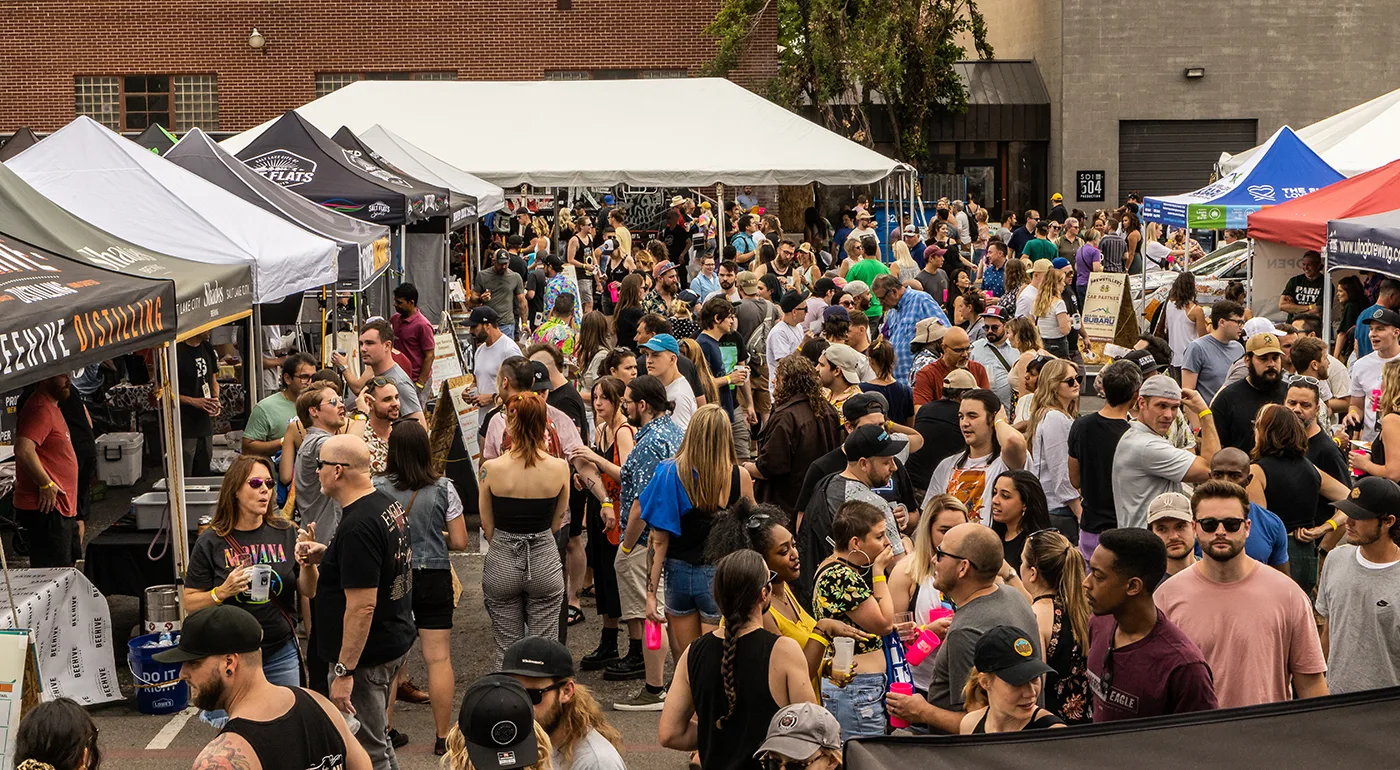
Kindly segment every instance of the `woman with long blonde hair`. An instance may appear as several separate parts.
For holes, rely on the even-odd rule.
[[[568,506],[571,471],[567,461],[549,455],[546,440],[548,418],[544,400],[533,392],[514,395],[505,405],[507,438],[511,446],[498,457],[482,462],[479,486],[479,505],[483,535],[490,544],[483,567],[482,590],[494,637],[493,670],[500,669],[506,648],[525,635],[527,625],[531,634],[548,638],[557,636],[565,585],[563,566],[555,539]]]
[[[1069,358],[1068,336],[1072,328],[1067,306],[1062,296],[1066,278],[1061,271],[1052,268],[1047,272],[1035,300],[1032,304],[1031,317],[1035,322],[1045,348],[1059,358]]]
[[[698,341],[690,338],[678,339],[678,344],[681,349],[681,353],[695,365],[695,369],[708,404],[719,404],[720,400],[719,389],[704,357],[703,351]]]
[[[912,612],[916,626],[930,625],[929,612],[940,607],[952,610],[952,605],[934,585],[936,554],[947,532],[956,526],[968,522],[968,507],[954,495],[940,494],[932,497],[927,501],[916,529],[912,554],[894,567],[889,577],[889,588],[895,614]],[[934,675],[934,660],[931,656],[912,669],[914,685],[919,692],[926,693]],[[930,626],[941,636],[946,636],[947,630],[946,620]]]
[[[1052,355],[1044,347],[1035,323],[1030,318],[1012,318],[1005,323],[1007,338],[1019,354],[1012,367],[1009,378],[1013,391],[1018,397],[1026,395],[1034,388],[1024,387],[1024,380],[1027,364],[1036,357]]]
[[[651,526],[650,545],[652,562],[646,602],[647,617],[657,622],[663,621],[654,587],[660,585],[663,569],[666,574],[665,618],[671,625],[676,658],[693,640],[717,627],[721,617],[711,589],[715,567],[705,559],[705,545],[715,516],[744,498],[754,499],[751,475],[738,464],[730,418],[722,406],[712,403],[698,409],[691,418],[675,460],[662,461],[640,498],[642,519]]]
[[[1378,434],[1371,444],[1370,453],[1348,452],[1351,467],[1370,475],[1380,476],[1400,482],[1400,360],[1385,363],[1382,372],[1382,385],[1378,410]],[[1387,444],[1390,448],[1387,453]]]
[[[518,680],[504,674],[492,674],[481,678],[469,686],[463,699],[456,722],[451,728],[446,741],[447,753],[440,762],[441,770],[494,770],[498,766],[479,767],[473,763],[468,753],[467,740],[460,727],[465,724],[475,731],[477,725],[492,725],[490,735],[475,735],[477,746],[497,746],[498,732],[509,726],[511,736],[517,736],[531,728],[535,741],[536,760],[528,765],[519,766],[518,770],[553,770],[552,758],[554,747],[549,734],[535,718],[531,695]],[[475,697],[475,691],[486,688],[492,689],[490,704],[496,708],[491,714],[484,713],[487,702],[485,698]],[[518,747],[513,738],[506,743],[529,757],[529,746]],[[502,709],[499,695],[515,699],[515,703],[507,703]],[[525,724],[524,713],[530,713],[528,729]]]
[[[896,240],[890,246],[890,252],[894,258],[889,271],[902,281],[913,279],[921,268],[914,260],[907,245],[901,240]]]
[[[1024,547],[1019,575],[1037,617],[1044,660],[1055,671],[1048,673],[1044,684],[1045,706],[1070,724],[1088,723],[1092,718],[1092,704],[1088,689],[1087,670],[1090,607],[1083,587],[1087,566],[1077,546],[1059,532],[1045,531],[1031,534]]]
[[[1047,499],[1051,521],[1071,542],[1078,543],[1078,521],[1082,503],[1079,493],[1070,481],[1068,467],[1068,443],[1071,426],[1078,413],[1080,386],[1077,369],[1072,362],[1053,358],[1042,366],[1032,401],[1030,418],[1025,432],[1030,455],[1028,469],[1040,479]]]

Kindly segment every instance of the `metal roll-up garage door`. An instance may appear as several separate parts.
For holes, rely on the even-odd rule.
[[[1124,199],[1129,192],[1137,191],[1144,195],[1173,195],[1195,190],[1209,183],[1221,152],[1237,153],[1257,145],[1257,119],[1234,120],[1163,120],[1119,121],[1119,195]]]

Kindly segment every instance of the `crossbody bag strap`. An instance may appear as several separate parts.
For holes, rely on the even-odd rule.
[[[303,686],[309,685],[310,681],[309,673],[306,664],[306,658],[297,631],[297,622],[286,609],[279,600],[272,599],[275,605],[289,626],[291,633],[291,640],[297,652],[298,660],[298,666]],[[237,554],[242,547],[232,536],[232,531],[223,538]]]

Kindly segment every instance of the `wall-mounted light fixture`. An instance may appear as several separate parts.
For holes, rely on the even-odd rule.
[[[254,28],[250,34],[247,41],[248,46],[256,52],[262,53],[266,52],[267,41],[266,37],[255,28]]]
[[[1187,67],[1184,71],[1184,77],[1188,79],[1199,79],[1205,76],[1205,67]]]

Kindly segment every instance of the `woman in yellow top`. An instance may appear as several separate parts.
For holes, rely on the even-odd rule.
[[[707,542],[706,559],[710,564],[738,550],[754,550],[764,557],[769,569],[777,575],[770,605],[764,617],[764,627],[771,632],[794,639],[802,647],[816,694],[820,701],[820,680],[824,674],[836,681],[829,669],[828,649],[832,639],[843,636],[863,640],[875,639],[873,635],[833,618],[817,621],[810,615],[791,588],[800,575],[800,558],[793,534],[788,527],[788,516],[782,509],[772,505],[754,503],[746,498],[715,516]]]

